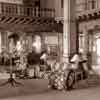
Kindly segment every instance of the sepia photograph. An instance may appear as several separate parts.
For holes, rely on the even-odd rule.
[[[0,0],[0,100],[99,100],[100,98],[100,50],[100,0]]]

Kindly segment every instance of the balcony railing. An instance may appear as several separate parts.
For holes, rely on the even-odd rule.
[[[23,16],[38,17],[55,17],[55,9],[44,8],[32,7],[27,7],[23,5],[15,4],[1,3],[0,4],[0,14],[11,15],[19,16]]]
[[[79,16],[92,14],[100,12],[100,6],[96,6],[96,5],[92,7],[92,5],[90,1],[90,5],[85,3],[81,3],[76,5],[76,16],[78,17]]]
[[[92,15],[96,13],[100,13],[100,8],[95,8],[97,9],[86,10],[78,12],[76,12],[76,17],[82,16],[84,15],[88,16],[86,15]]]

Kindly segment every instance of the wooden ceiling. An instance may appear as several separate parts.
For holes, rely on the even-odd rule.
[[[62,28],[63,24],[61,23],[57,23],[54,18],[42,17],[33,17],[19,16],[12,16],[0,15],[0,30],[5,30],[18,31],[22,31],[30,33],[31,32],[51,32],[53,31],[58,32],[62,32],[63,26]]]

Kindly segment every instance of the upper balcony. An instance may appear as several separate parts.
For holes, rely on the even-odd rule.
[[[100,15],[100,7],[98,6],[97,6],[93,8],[90,6],[90,9],[88,6],[88,9],[85,3],[81,3],[83,4],[80,4],[75,7],[77,7],[76,10],[77,8],[76,13],[76,18],[81,21],[85,20],[89,20],[90,18],[90,20],[96,18],[98,18]]]
[[[44,8],[30,7],[27,6],[27,7],[21,4],[17,4],[5,3],[1,3],[0,1],[0,29],[7,30],[8,28],[15,31],[16,29],[16,31],[19,30],[39,31],[39,30],[42,31],[46,31],[50,30],[51,31],[54,29],[55,25],[55,9]],[[51,27],[51,30],[50,29]]]
[[[38,8],[34,7],[36,8],[32,7],[25,7],[24,5],[18,4],[3,3],[0,3],[0,14],[7,15],[20,16],[35,17],[53,17],[51,18],[55,17],[55,11],[56,10],[47,8],[41,9],[43,8]]]

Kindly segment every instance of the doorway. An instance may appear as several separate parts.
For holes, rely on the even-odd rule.
[[[100,65],[100,38],[99,36],[96,40],[96,55],[97,65]]]
[[[91,61],[92,68],[99,68],[100,66],[100,33],[95,33],[97,34],[91,34],[89,37],[89,52],[91,56],[90,55],[91,59],[90,57]]]

